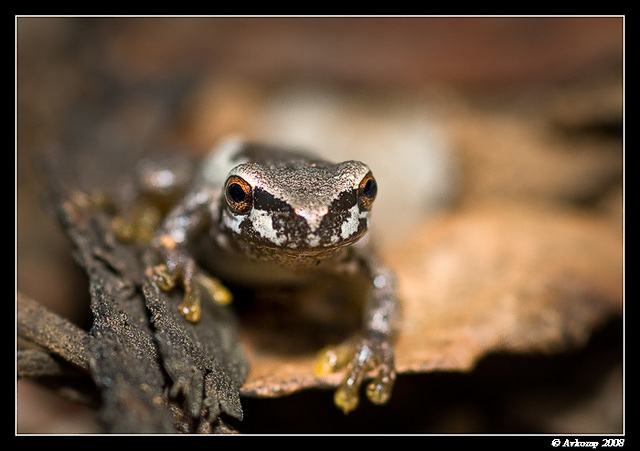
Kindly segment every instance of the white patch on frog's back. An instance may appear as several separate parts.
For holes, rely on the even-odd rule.
[[[239,164],[245,163],[249,160],[244,156],[240,157],[241,151],[245,145],[245,141],[236,137],[232,137],[223,141],[211,150],[209,154],[204,158],[199,175],[206,185],[213,187],[223,185],[227,178],[231,169]]]

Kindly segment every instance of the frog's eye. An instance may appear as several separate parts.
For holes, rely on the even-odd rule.
[[[247,213],[250,209],[252,205],[252,188],[250,184],[240,177],[236,176],[230,176],[227,180],[225,186],[225,190],[224,192],[226,201],[231,210],[236,213]]]
[[[377,185],[376,181],[370,171],[360,182],[358,192],[359,196],[359,202],[361,207],[366,210],[370,209],[375,198],[377,194]]]

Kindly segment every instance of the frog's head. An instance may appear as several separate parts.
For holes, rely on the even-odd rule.
[[[358,161],[348,161],[336,164],[300,159],[278,164],[243,163],[233,168],[229,173],[223,188],[222,224],[245,251],[257,257],[275,260],[285,264],[292,263],[298,265],[314,264],[321,260],[334,255],[336,251],[357,241],[367,232],[370,212],[377,191],[377,184],[368,166]]]

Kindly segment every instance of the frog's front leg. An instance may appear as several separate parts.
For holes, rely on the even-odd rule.
[[[355,409],[359,402],[359,390],[365,376],[373,373],[373,378],[367,386],[366,393],[369,400],[376,404],[384,404],[389,400],[396,377],[392,339],[393,323],[397,310],[396,283],[394,274],[389,268],[376,261],[367,261],[366,266],[371,282],[371,291],[364,312],[364,330],[360,335],[336,347],[329,347],[321,351],[317,369],[320,374],[346,366],[346,375],[334,396],[334,404],[346,413]]]
[[[166,217],[151,243],[151,250],[154,254],[150,276],[161,289],[168,291],[180,284],[184,291],[183,299],[178,308],[185,318],[191,322],[198,322],[201,316],[201,302],[203,291],[207,292],[213,300],[221,304],[230,303],[231,296],[228,290],[220,284],[218,280],[211,277],[201,270],[192,256],[188,248],[189,241],[211,223],[211,217],[209,207],[214,200],[211,194],[204,190],[196,190],[190,194],[177,206]]]
[[[179,285],[184,289],[183,299],[178,308],[185,318],[191,322],[198,322],[201,316],[201,294],[199,286],[195,282],[195,275],[198,271],[196,264],[184,247],[179,245],[168,235],[159,235],[153,243],[153,247],[160,257],[153,260],[160,261],[151,268],[151,276],[155,283],[164,291],[168,291]]]

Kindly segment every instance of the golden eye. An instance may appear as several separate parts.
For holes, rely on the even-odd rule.
[[[228,205],[231,210],[236,213],[247,213],[250,209],[252,205],[252,188],[250,184],[240,177],[236,176],[230,176],[227,180],[225,186],[225,198]]]
[[[370,209],[373,202],[377,194],[377,185],[376,181],[370,171],[361,181],[359,185],[359,202],[362,208],[366,210]]]

